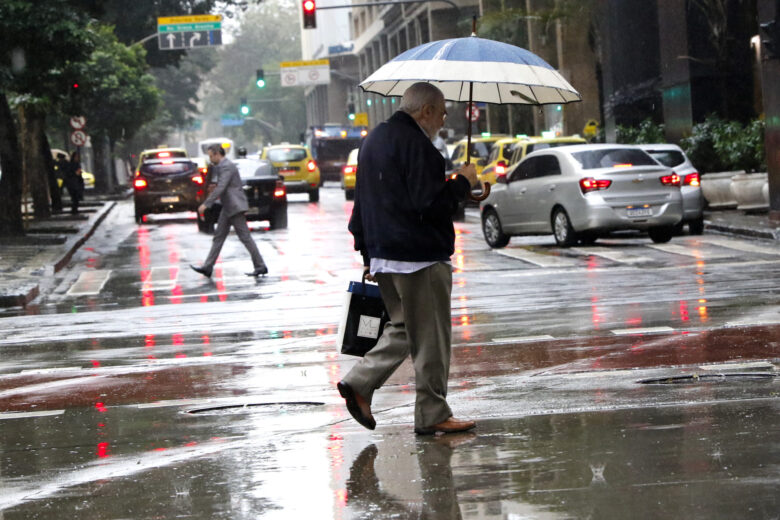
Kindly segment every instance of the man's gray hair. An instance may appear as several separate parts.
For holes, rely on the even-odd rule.
[[[398,109],[409,114],[413,114],[421,110],[425,104],[434,105],[444,98],[442,91],[432,84],[424,82],[419,82],[412,85],[405,91]]]
[[[208,144],[207,150],[212,151],[210,152],[218,153],[223,156],[225,156],[225,150],[220,143],[213,143],[209,145]]]

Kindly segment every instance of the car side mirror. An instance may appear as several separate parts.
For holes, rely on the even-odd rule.
[[[496,182],[499,183],[504,184],[508,184],[508,179],[506,175],[507,174],[501,174],[496,176]]]

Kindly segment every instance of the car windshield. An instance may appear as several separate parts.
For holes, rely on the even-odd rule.
[[[487,142],[471,142],[471,157],[486,158],[489,156],[491,143]]]
[[[187,156],[186,152],[182,151],[170,150],[161,150],[163,151],[156,152],[145,157],[144,160],[162,159],[171,158],[186,158]]]
[[[682,152],[673,150],[648,150],[647,152],[655,159],[666,167],[675,167],[685,162],[685,157]]]
[[[635,166],[656,165],[656,162],[646,153],[639,149],[633,148],[604,148],[606,149],[591,150],[572,153],[572,157],[580,163],[583,169],[607,168],[617,166]]]
[[[268,158],[274,162],[293,162],[302,160],[306,158],[306,151],[302,148],[281,148],[277,149],[268,150]]]
[[[255,160],[235,160],[241,178],[249,178],[272,175],[272,166],[267,161]]]
[[[193,170],[196,166],[193,162],[187,161],[163,161],[161,162],[147,162],[143,164],[140,170],[144,174],[160,176],[180,174]]]

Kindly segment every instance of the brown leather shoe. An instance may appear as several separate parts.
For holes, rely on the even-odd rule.
[[[349,412],[358,423],[370,430],[375,430],[376,422],[371,412],[370,406],[365,399],[356,392],[346,383],[342,381],[336,384],[340,394],[346,401],[346,405]]]
[[[440,433],[451,433],[468,431],[476,427],[476,422],[471,420],[461,420],[451,416],[447,420],[432,426],[424,428],[415,428],[415,433],[419,435],[430,435]]]

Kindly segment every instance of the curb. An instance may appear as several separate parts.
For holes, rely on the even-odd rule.
[[[65,243],[65,250],[63,254],[54,264],[45,266],[44,272],[48,274],[53,274],[58,272],[64,268],[69,262],[78,249],[88,240],[110,212],[116,205],[117,201],[112,201],[104,204],[100,211],[93,216],[86,227],[86,231],[80,236],[74,237]],[[0,295],[0,308],[5,307],[26,307],[29,303],[40,295],[40,284],[37,282],[31,282],[21,286],[19,294]]]
[[[780,240],[780,232],[767,229],[762,229],[722,224],[714,222],[705,222],[705,229],[727,234],[731,235],[772,240]]]

